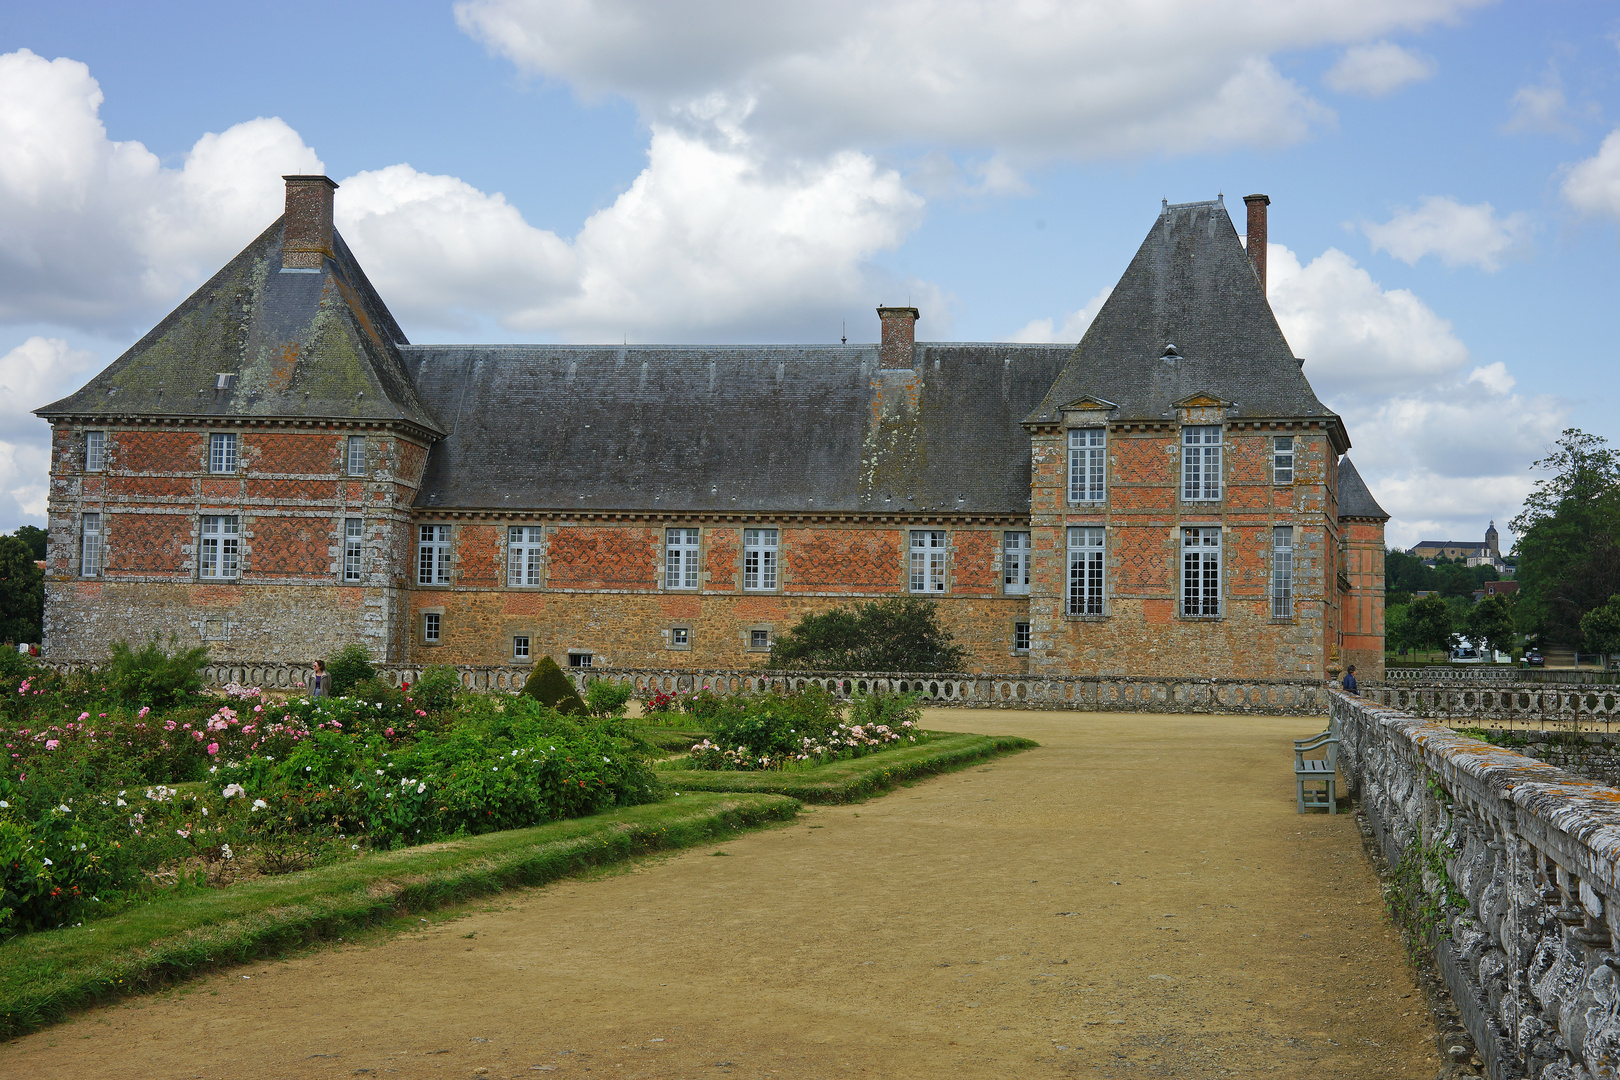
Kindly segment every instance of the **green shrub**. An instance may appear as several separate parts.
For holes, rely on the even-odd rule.
[[[633,695],[633,687],[628,683],[622,682],[616,683],[605,680],[593,680],[588,684],[585,700],[588,712],[593,716],[601,718],[622,718],[627,713],[629,701]]]
[[[950,631],[940,624],[936,602],[922,597],[896,597],[804,616],[797,624],[773,640],[768,665],[775,670],[823,670],[885,672],[961,671],[968,650],[956,644]]]
[[[574,688],[572,683],[550,656],[542,656],[535,665],[522,690],[523,695],[538,701],[564,715],[586,715],[588,710],[585,703]]]
[[[462,689],[459,673],[450,665],[434,665],[425,669],[417,683],[410,688],[409,696],[418,708],[430,713],[448,711],[454,707],[457,695]]]
[[[342,648],[326,662],[328,680],[327,695],[337,697],[347,695],[356,682],[375,678],[377,673],[364,646],[357,644],[351,644]]]
[[[4,779],[0,779],[0,939],[25,931],[59,926],[96,910],[112,899],[113,891],[135,884],[139,872],[118,846],[101,842],[94,829],[80,821],[72,806],[65,803],[28,815],[17,804],[17,793]]]
[[[146,705],[159,710],[177,706],[194,697],[202,689],[203,679],[200,670],[208,659],[207,646],[201,646],[182,651],[178,649],[177,639],[171,634],[170,645],[174,652],[165,651],[155,635],[138,653],[125,641],[114,642],[111,647],[111,659],[101,675],[103,685],[125,703],[133,706]]]

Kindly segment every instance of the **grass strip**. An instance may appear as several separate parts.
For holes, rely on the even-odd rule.
[[[906,781],[956,769],[996,756],[1037,747],[1039,743],[1019,737],[934,732],[927,743],[902,749],[883,751],[860,758],[838,761],[810,768],[759,772],[697,770],[660,766],[658,776],[673,789],[683,791],[718,791],[778,794],[813,803],[845,803],[861,801]]]
[[[223,965],[264,957],[381,922],[405,912],[423,911],[516,886],[543,884],[590,867],[615,863],[645,853],[689,846],[796,816],[798,802],[769,794],[695,793],[657,803],[528,828],[368,855],[345,863],[162,899],[82,926],[23,935],[0,945],[0,1039],[7,1039],[57,1020],[71,1010],[155,987]]]

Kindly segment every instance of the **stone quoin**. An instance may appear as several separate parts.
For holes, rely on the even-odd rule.
[[[1174,675],[1318,680],[1353,661],[1374,681],[1383,671],[1383,512],[1348,460],[1345,424],[1316,398],[1264,297],[1264,242],[1244,248],[1222,200],[1167,205],[1079,345],[918,342],[918,308],[881,306],[879,345],[411,345],[332,223],[337,186],[324,176],[289,176],[285,215],[79,392],[37,411],[53,426],[44,653],[55,661],[96,661],[114,640],[173,634],[224,661],[298,662],[358,640],[386,664],[525,664],[547,654],[565,666],[740,668],[761,664],[773,638],[805,615],[868,598],[929,596],[979,671],[1058,676]],[[1264,238],[1267,197],[1247,197],[1249,236]]]

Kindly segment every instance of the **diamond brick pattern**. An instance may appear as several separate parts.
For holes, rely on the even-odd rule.
[[[336,528],[332,520],[316,518],[268,518],[260,516],[248,523],[252,535],[245,542],[244,574],[254,577],[296,576],[303,577],[329,575],[336,560],[331,551],[339,542]]]
[[[186,574],[186,557],[182,552],[182,546],[191,542],[192,519],[188,516],[148,514],[115,514],[107,515],[105,570],[108,577],[116,577],[120,573],[143,574]]]
[[[663,531],[638,527],[583,527],[559,527],[548,542],[548,584],[555,588],[586,589],[647,589],[655,587],[654,568],[659,564]]]
[[[901,532],[893,529],[784,529],[782,535],[782,557],[789,587],[794,592],[859,592],[896,593],[902,590]]]

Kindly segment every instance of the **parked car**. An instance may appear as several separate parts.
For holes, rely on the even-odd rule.
[[[1545,660],[1542,654],[1537,650],[1531,649],[1526,651],[1523,657],[1523,664],[1527,667],[1531,666],[1540,667],[1545,667]]]

